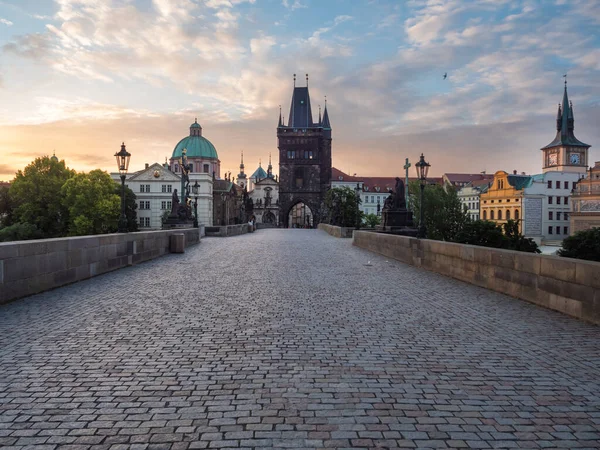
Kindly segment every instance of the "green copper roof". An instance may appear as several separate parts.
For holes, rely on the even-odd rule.
[[[193,157],[210,158],[218,159],[218,155],[214,146],[211,142],[202,136],[187,136],[180,141],[175,147],[171,158],[181,158],[183,149],[187,149],[187,157],[189,158]]]
[[[532,184],[532,177],[530,176],[516,175],[508,175],[507,179],[508,179],[509,184],[512,186],[517,190],[522,190],[523,188],[530,187]]]
[[[201,128],[201,126],[197,123],[197,119],[195,119],[195,122],[189,127],[192,128]]]
[[[255,172],[252,174],[251,178],[254,178],[255,180],[267,178],[267,174],[261,166],[259,164],[259,168],[257,168]]]

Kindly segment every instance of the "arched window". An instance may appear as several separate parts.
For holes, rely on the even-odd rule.
[[[498,220],[502,220],[502,210],[498,210]]]
[[[515,220],[519,220],[519,211],[517,208],[515,211],[514,218],[515,216]]]
[[[491,210],[490,212],[490,216],[491,220],[494,220],[494,210]]]
[[[511,216],[510,218],[510,210],[507,210],[506,213],[506,220],[510,220]]]
[[[483,213],[483,220],[487,220],[487,210],[484,210]]]

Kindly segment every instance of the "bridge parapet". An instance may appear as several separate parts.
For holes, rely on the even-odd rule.
[[[600,263],[596,262],[461,244],[361,231],[355,231],[352,245],[419,267],[531,302],[595,324],[600,324]]]
[[[181,229],[73,237],[0,243],[0,304],[19,298],[48,290],[128,266],[140,263],[169,253],[170,235],[185,233],[185,246],[200,243],[200,228]]]

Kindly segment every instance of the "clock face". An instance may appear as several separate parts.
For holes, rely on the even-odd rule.
[[[549,164],[550,166],[557,165],[558,161],[558,155],[556,154],[550,154],[549,157]]]
[[[578,153],[572,153],[570,156],[570,160],[571,164],[580,164],[580,154]]]

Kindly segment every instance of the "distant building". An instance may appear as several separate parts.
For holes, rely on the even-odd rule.
[[[295,80],[287,126],[285,125],[280,113],[277,129],[279,156],[279,222],[283,227],[296,226],[316,226],[321,219],[320,215],[321,205],[331,185],[331,160],[332,130],[326,104],[323,116],[314,123],[308,87],[295,87]]]
[[[471,220],[480,220],[480,195],[486,192],[492,183],[493,179],[493,175],[491,180],[485,179],[474,180],[458,190],[457,195],[463,206],[463,208],[467,213]]]
[[[570,220],[571,234],[596,227],[600,227],[600,161],[596,161],[594,166],[589,169],[585,177],[579,181],[573,190],[571,198],[571,213]]]
[[[478,174],[447,173],[443,174],[442,179],[443,185],[444,187],[451,186],[457,189],[460,189],[466,186],[475,181],[491,181],[495,175],[487,174],[483,172]]]

